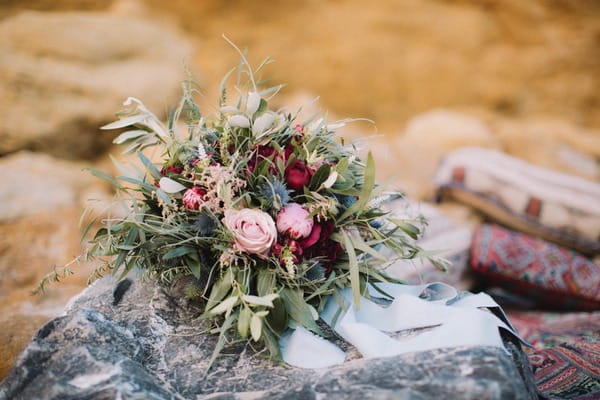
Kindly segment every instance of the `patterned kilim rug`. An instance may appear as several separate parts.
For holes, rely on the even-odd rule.
[[[533,368],[538,389],[542,395],[549,399],[572,399],[581,400],[600,399],[600,312],[560,313],[536,312],[524,312],[510,311],[508,316],[523,338],[531,343],[536,348],[529,351],[529,358]]]

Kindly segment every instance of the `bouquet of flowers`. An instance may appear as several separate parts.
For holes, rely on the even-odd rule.
[[[282,86],[261,90],[254,73],[243,56],[237,69],[236,100],[229,103],[227,83],[235,69],[223,79],[218,106],[214,114],[204,115],[195,101],[196,85],[191,77],[182,82],[183,97],[164,124],[136,98],[129,98],[123,105],[134,107],[118,112],[119,120],[107,125],[103,129],[128,128],[113,141],[126,147],[125,153],[136,153],[142,165],[132,167],[116,164],[124,175],[115,177],[95,169],[91,173],[110,182],[128,206],[129,215],[121,219],[106,218],[93,238],[86,256],[102,260],[103,264],[93,273],[92,278],[111,272],[121,280],[134,268],[156,281],[168,283],[179,277],[188,277],[186,296],[201,300],[204,311],[200,317],[214,323],[220,339],[215,349],[213,361],[227,341],[238,339],[259,342],[265,345],[273,356],[279,356],[278,337],[289,326],[302,326],[318,334],[323,334],[316,321],[327,299],[340,288],[351,287],[357,307],[368,283],[394,281],[385,274],[385,267],[390,261],[379,252],[384,245],[400,258],[428,257],[442,269],[444,261],[422,251],[415,242],[424,224],[423,219],[403,220],[394,218],[380,208],[381,201],[394,195],[375,184],[375,166],[371,153],[362,161],[355,147],[336,140],[334,131],[345,123],[329,124],[321,117],[298,122],[296,116],[284,110],[270,110],[268,101]],[[155,163],[143,153],[153,148],[160,161]]]

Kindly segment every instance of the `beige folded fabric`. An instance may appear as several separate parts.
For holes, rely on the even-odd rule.
[[[440,198],[450,197],[475,208],[493,220],[517,230],[546,239],[588,254],[600,254],[600,184],[578,177],[535,166],[526,162],[497,151],[481,148],[468,147],[457,150],[445,156],[438,167],[434,179]]]

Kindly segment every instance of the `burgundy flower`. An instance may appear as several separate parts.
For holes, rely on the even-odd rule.
[[[271,253],[276,257],[280,257],[281,254],[283,250],[283,246],[279,243],[275,243],[272,247],[271,249]]]
[[[285,169],[285,175],[287,186],[295,190],[301,190],[303,187],[308,185],[312,176],[313,172],[305,163],[299,160],[295,160]]]
[[[311,232],[307,238],[301,242],[300,243],[301,246],[305,249],[314,245],[319,240],[321,233],[322,229],[321,225],[315,224],[314,224]]]
[[[294,150],[294,147],[290,144],[289,144],[285,147],[283,159],[284,163],[287,163],[287,161],[290,157],[292,154]]]
[[[342,246],[337,242],[332,240],[331,237],[335,229],[334,225],[331,221],[327,221],[320,224],[314,224],[311,234],[304,240],[299,243],[304,250],[303,252],[304,258],[312,258],[319,257],[323,258],[323,262],[327,273],[330,273],[333,268],[334,263],[340,256],[342,252]]]
[[[303,253],[303,249],[302,248],[298,242],[294,240],[289,240],[288,242],[288,246],[290,250],[295,257],[294,262],[299,262],[301,258]]]
[[[206,191],[199,187],[195,186],[186,190],[183,196],[183,203],[186,208],[193,210],[198,210],[203,204],[205,199]]]
[[[281,156],[276,152],[274,147],[272,146],[258,145],[255,150],[253,157],[249,161],[248,165],[248,169],[250,172],[254,172],[258,164],[260,164],[263,160],[268,159],[274,154],[276,159]],[[277,174],[277,168],[275,162],[271,162],[271,164],[269,168],[269,172],[273,174]]]
[[[275,148],[272,146],[258,145],[257,148],[257,153],[264,158],[268,158],[275,153]]]
[[[183,172],[183,166],[179,164],[176,164],[169,166],[166,168],[163,167],[160,172],[161,172],[161,175],[165,176],[167,175],[167,171],[176,174],[181,174],[179,173]]]

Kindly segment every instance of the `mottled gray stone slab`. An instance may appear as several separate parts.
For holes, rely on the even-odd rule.
[[[111,280],[106,277],[83,292],[67,309],[65,315],[51,321],[40,330],[20,356],[11,372],[0,385],[0,400],[17,399],[193,399],[202,400],[327,399],[528,399],[537,398],[530,368],[525,355],[509,342],[510,355],[500,349],[487,347],[443,349],[378,359],[367,360],[354,357],[342,365],[327,369],[315,370],[295,368],[273,362],[262,353],[241,345],[228,347],[209,373],[204,375],[216,338],[203,332],[192,319],[194,308],[181,303],[154,284],[124,281],[115,289]]]

